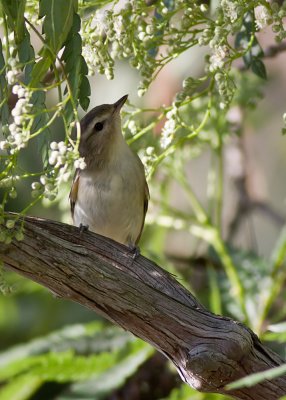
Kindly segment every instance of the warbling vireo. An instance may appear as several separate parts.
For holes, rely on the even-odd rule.
[[[134,154],[125,141],[121,129],[120,110],[129,96],[125,95],[113,104],[104,104],[96,107],[86,114],[80,123],[81,127],[81,135],[79,147],[80,156],[85,158],[86,168],[82,170],[77,169],[74,178],[70,194],[71,212],[75,226],[87,226],[92,231],[134,248],[140,239],[148,206],[149,192],[142,163],[138,156]]]

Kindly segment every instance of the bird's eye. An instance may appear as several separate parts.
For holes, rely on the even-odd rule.
[[[104,123],[102,122],[97,122],[94,127],[95,131],[101,131],[103,129]]]

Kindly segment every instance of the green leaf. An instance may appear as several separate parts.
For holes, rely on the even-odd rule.
[[[19,0],[15,2],[13,2],[17,4],[17,13],[15,31],[15,35],[16,43],[21,43],[24,38],[25,32],[26,30],[24,17],[26,2],[26,0]]]
[[[74,0],[41,0],[40,3],[39,15],[41,17],[46,16],[43,25],[43,31],[46,36],[46,42],[55,53],[56,53],[61,49],[63,44],[67,37],[71,28],[73,21],[73,15],[77,8],[77,2]]]
[[[281,366],[269,369],[265,371],[249,375],[230,384],[226,386],[226,390],[231,390],[240,388],[245,387],[250,387],[255,385],[266,380],[269,380],[274,379],[286,373],[286,364],[281,365]]]
[[[73,23],[71,30],[65,44],[65,49],[63,53],[62,58],[65,64],[65,70],[68,78],[68,82],[73,98],[75,104],[81,103],[80,104],[85,111],[89,107],[90,85],[87,77],[88,69],[85,61],[82,55],[82,41],[79,32],[81,24],[79,15],[74,14]],[[70,100],[65,107],[65,112],[66,120],[69,121],[73,119],[73,108]],[[67,87],[65,91],[67,93]]]
[[[251,62],[251,68],[254,73],[261,78],[265,80],[267,80],[267,74],[265,66],[262,60],[258,58],[253,58]]]
[[[33,87],[37,87],[39,82],[43,81],[42,80],[45,76],[52,62],[51,58],[50,53],[46,47],[45,47],[42,53],[42,57],[34,66],[31,73],[31,79],[30,86]]]
[[[286,254],[286,227],[283,227],[281,231],[275,246],[271,255],[271,261],[274,268],[278,268],[282,265],[285,260]]]
[[[133,339],[133,341],[127,344],[124,348],[89,356],[81,356],[77,355],[71,350],[63,352],[52,352],[45,354],[32,356],[6,364],[4,368],[0,368],[0,381],[4,382],[17,376],[23,376],[27,375],[37,377],[43,381],[54,381],[62,383],[70,381],[74,381],[85,380],[91,377],[95,377],[105,372],[124,359],[133,353],[143,350],[149,355],[153,352],[152,347],[138,339]]]
[[[79,99],[81,107],[85,110],[87,110],[90,101],[89,97],[91,93],[90,84],[88,78],[84,75],[83,74],[80,88]]]
[[[249,12],[245,15],[241,29],[241,31],[236,35],[235,42],[235,49],[246,49],[251,42],[251,48],[243,56],[243,60],[246,67],[251,69],[256,75],[263,79],[267,79],[267,75],[265,66],[261,59],[264,54],[262,49],[258,41],[256,36],[252,37],[255,33],[255,22],[253,14]]]
[[[69,326],[43,337],[35,339],[27,343],[15,346],[8,350],[0,354],[0,369],[5,369],[6,366],[14,362],[19,361],[33,355],[45,353],[48,351],[55,351],[53,352],[65,351],[72,348],[77,354],[86,353],[86,349],[95,354],[103,351],[107,351],[126,346],[129,341],[133,340],[133,336],[119,328],[113,326],[111,327],[107,326],[101,322],[97,321],[85,324],[77,324]]]
[[[163,400],[230,400],[233,398],[219,394],[204,393],[200,393],[196,390],[185,384],[183,384],[178,388],[176,388],[172,390],[169,396],[164,399],[160,399]]]
[[[41,379],[35,376],[23,375],[25,376],[16,377],[10,382],[2,388],[0,390],[0,396],[1,400],[26,400],[30,399],[33,394],[38,390],[42,383]]]
[[[25,31],[24,13],[25,11],[26,0],[2,0],[1,3],[3,10],[7,17],[8,25],[11,31],[15,32],[15,38],[16,44],[20,43],[23,40]]]
[[[120,388],[126,381],[130,377],[135,374],[139,367],[154,353],[154,349],[142,342],[141,345],[134,347],[122,360],[102,374],[90,380],[73,384],[68,388],[67,393],[64,392],[63,394],[58,396],[57,400],[69,400],[81,398],[83,400],[92,400],[96,399],[99,400],[104,399],[116,389]]]
[[[210,289],[210,305],[211,311],[215,313],[216,314],[222,314],[222,302],[220,290],[218,280],[218,276],[217,272],[212,265],[209,265],[207,269]]]
[[[45,106],[46,93],[43,91],[34,91],[32,98],[32,104],[37,110],[38,115],[35,118],[31,130],[31,134],[38,130],[46,126],[50,118],[49,113],[46,112],[46,104]],[[48,165],[48,154],[50,146],[51,138],[51,131],[49,127],[46,127],[36,138],[37,143],[39,152],[41,154],[44,170]]]
[[[286,322],[280,322],[282,323],[273,324],[269,325],[267,329],[268,329],[268,331],[276,333],[286,333]]]
[[[18,51],[19,59],[20,63],[25,64],[26,64],[24,68],[24,74],[23,83],[27,85],[28,85],[31,79],[32,71],[35,64],[35,53],[30,40],[30,35],[27,29],[25,27],[25,30],[22,42],[18,44]]]

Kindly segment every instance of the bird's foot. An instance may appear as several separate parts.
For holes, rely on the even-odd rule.
[[[80,235],[81,237],[83,233],[88,231],[89,230],[89,226],[87,225],[83,225],[81,222],[79,226]]]
[[[140,252],[140,248],[138,246],[134,245],[129,245],[131,255],[132,255],[133,260],[135,260],[138,256],[139,258]]]

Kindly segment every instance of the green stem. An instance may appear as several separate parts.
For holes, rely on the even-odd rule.
[[[40,128],[35,132],[31,135],[30,134],[30,139],[31,139],[37,136],[51,125],[54,121],[58,115],[58,112],[55,112],[51,119],[45,124],[46,125]]]
[[[237,300],[243,313],[246,322],[248,320],[247,313],[245,306],[245,299],[244,290],[235,266],[226,248],[218,228],[210,224],[208,216],[197,198],[185,176],[181,168],[174,168],[173,173],[175,177],[183,187],[187,194],[195,214],[195,216],[200,225],[199,226],[195,225],[191,230],[194,235],[200,237],[214,247],[222,263],[231,286],[231,291],[235,300]]]
[[[196,196],[191,187],[185,175],[182,171],[182,166],[181,164],[180,168],[174,168],[173,171],[173,175],[177,181],[181,184],[185,191],[190,201],[192,207],[194,211],[197,221],[202,224],[206,224],[208,221],[208,217]]]
[[[217,172],[216,177],[217,175],[216,196],[216,208],[215,223],[220,233],[221,231],[222,218],[223,196],[223,176],[224,168],[223,157],[223,153],[222,138],[220,133],[218,133],[219,143],[219,145],[217,151],[217,159],[218,163]]]
[[[211,227],[210,228],[214,229],[212,237],[212,244],[218,255],[223,265],[231,285],[231,293],[235,299],[237,298],[245,319],[245,323],[249,322],[246,308],[245,303],[245,296],[244,289],[241,282],[235,266],[230,256],[220,235],[218,231],[215,228]]]

